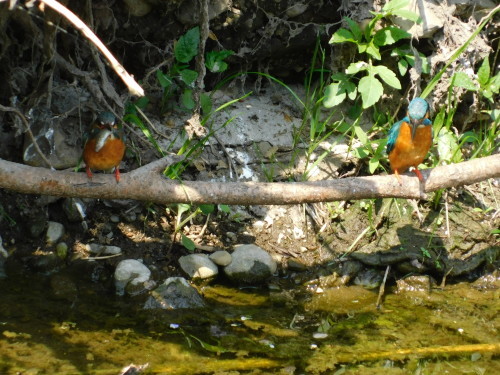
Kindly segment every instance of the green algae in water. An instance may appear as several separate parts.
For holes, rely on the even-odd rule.
[[[254,289],[246,290],[215,286],[203,288],[210,308],[197,311],[171,312],[146,312],[134,309],[131,300],[93,293],[92,286],[79,285],[78,298],[74,301],[53,298],[46,279],[10,278],[0,281],[2,300],[0,307],[0,372],[7,374],[22,372],[41,374],[117,374],[122,367],[131,363],[140,364],[150,363],[146,373],[185,374],[206,374],[235,371],[241,374],[279,374],[294,368],[296,373],[319,374],[397,374],[478,373],[493,374],[500,373],[498,358],[499,303],[497,291],[476,290],[465,284],[450,286],[444,291],[435,291],[426,296],[386,295],[382,311],[375,308],[375,293],[356,287],[327,289],[323,295],[306,296],[305,301],[297,300],[295,305],[273,304],[266,291]],[[314,339],[312,334],[322,330],[328,335],[325,339]],[[452,348],[476,348],[473,352],[452,352]],[[181,329],[170,329],[170,323],[178,323]],[[397,350],[408,350],[406,354],[397,354]]]

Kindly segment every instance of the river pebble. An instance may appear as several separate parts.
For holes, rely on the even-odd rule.
[[[52,221],[48,221],[48,224],[46,234],[46,239],[47,243],[52,244],[57,242],[64,235],[65,231],[63,224],[56,222]]]
[[[232,262],[227,266],[224,269],[225,274],[231,279],[239,283],[250,284],[260,283],[264,281],[276,272],[277,264],[269,254],[258,246],[251,244],[238,246],[232,254]]]
[[[126,290],[131,295],[139,294],[149,288],[150,286],[147,282],[150,280],[151,272],[144,264],[137,260],[133,259],[127,259],[121,261],[116,267],[114,276],[115,280],[116,294],[120,295],[124,295]]]
[[[190,254],[190,255],[179,257],[179,263],[181,268],[190,278],[195,279],[209,279],[214,277],[218,275],[218,268],[216,264],[209,259],[209,257],[203,254]]]
[[[230,264],[232,260],[232,257],[230,253],[224,250],[218,250],[220,251],[216,251],[209,256],[210,259],[217,265],[222,266],[226,266]]]
[[[144,309],[164,309],[168,310],[192,308],[200,308],[205,306],[204,300],[197,290],[188,283],[187,280],[181,277],[170,277],[162,284],[152,291],[150,296],[144,304]]]

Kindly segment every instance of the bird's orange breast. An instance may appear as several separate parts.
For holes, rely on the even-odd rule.
[[[125,144],[120,138],[113,138],[107,140],[103,147],[97,152],[95,151],[96,145],[96,139],[91,139],[84,145],[83,157],[84,161],[89,168],[100,170],[107,170],[112,168],[118,166],[123,158],[125,150]]]
[[[416,168],[425,158],[432,144],[432,131],[431,126],[419,126],[416,131],[413,141],[411,135],[411,126],[405,122],[406,123],[401,124],[400,132],[396,141],[394,148],[389,155],[389,159],[392,171],[396,170],[401,173],[405,172],[408,168],[412,166]]]

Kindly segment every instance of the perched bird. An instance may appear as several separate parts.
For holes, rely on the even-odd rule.
[[[432,122],[428,119],[429,115],[429,105],[424,99],[417,97],[410,102],[406,116],[401,120],[394,124],[389,133],[387,145],[387,151],[389,158],[391,168],[401,185],[400,173],[404,173],[410,167],[414,167],[414,171],[421,182],[424,178],[418,169],[418,165],[424,160],[432,144]]]
[[[93,175],[90,169],[105,170],[115,169],[115,178],[118,183],[120,179],[119,164],[123,158],[125,150],[125,146],[123,129],[117,124],[115,116],[109,112],[101,112],[98,116],[95,122],[92,124],[89,135],[84,146],[83,155],[83,159],[86,165],[86,173],[90,179]]]

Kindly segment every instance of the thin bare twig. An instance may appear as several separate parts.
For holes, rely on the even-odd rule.
[[[12,112],[16,114],[21,120],[29,136],[36,151],[40,156],[46,164],[49,167],[53,170],[56,170],[55,169],[39,147],[37,142],[26,118],[20,111],[15,108],[11,107],[7,107],[2,105],[0,105],[0,110],[4,111],[5,112]]]
[[[55,0],[39,0],[44,4],[48,6],[59,13],[69,21],[89,39],[103,54],[108,60],[112,68],[123,81],[126,85],[132,95],[140,96],[144,96],[144,91],[134,79],[116,59],[102,42],[85,23],[67,8]]]

